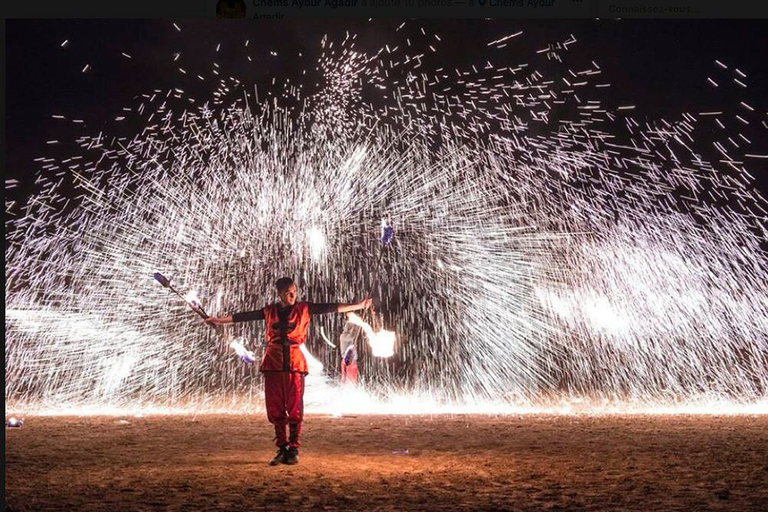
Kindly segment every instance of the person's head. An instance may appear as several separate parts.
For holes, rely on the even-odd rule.
[[[282,277],[277,280],[275,284],[281,301],[284,305],[294,305],[298,296],[298,290],[293,280],[288,277]]]

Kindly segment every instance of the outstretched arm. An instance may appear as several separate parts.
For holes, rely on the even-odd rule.
[[[342,313],[350,312],[370,308],[372,304],[372,298],[367,298],[358,303],[348,304],[339,304],[337,307],[337,312]]]
[[[231,315],[223,317],[209,317],[204,320],[207,324],[214,326],[228,324],[233,322],[233,319]]]
[[[214,326],[254,320],[264,320],[264,314],[263,310],[259,310],[255,311],[243,312],[227,316],[221,317],[209,317],[204,321],[207,323]]]
[[[337,312],[340,313],[344,313],[368,308],[372,306],[372,299],[368,298],[358,303],[347,304],[335,303],[309,303],[309,311],[310,315],[316,315],[333,313]]]

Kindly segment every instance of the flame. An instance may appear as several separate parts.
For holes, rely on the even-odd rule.
[[[396,339],[394,331],[381,330],[375,333],[370,325],[360,317],[354,313],[348,313],[348,320],[352,323],[362,328],[366,335],[374,356],[383,358],[390,357],[394,354],[394,346]]]

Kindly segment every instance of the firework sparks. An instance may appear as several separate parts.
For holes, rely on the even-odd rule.
[[[765,159],[759,101],[747,96],[746,75],[717,60],[705,82],[718,94],[732,88],[739,96],[732,109],[706,107],[673,118],[648,120],[639,101],[608,101],[610,69],[590,59],[568,63],[578,45],[570,34],[530,52],[527,63],[499,51],[511,39],[522,45],[530,33],[504,31],[484,45],[475,63],[451,68],[429,66],[446,40],[408,23],[397,28],[397,42],[362,49],[353,35],[320,39],[315,72],[257,90],[215,65],[170,51],[167,58],[180,87],[147,91],[111,120],[140,127],[133,138],[78,131],[79,153],[62,159],[40,156],[37,192],[21,205],[8,204],[6,264],[6,402],[44,407],[202,404],[215,409],[229,396],[250,397],[260,385],[246,373],[253,367],[232,364],[231,349],[255,361],[242,340],[254,334],[237,325],[232,343],[214,344],[216,334],[145,277],[158,268],[209,293],[184,299],[217,315],[261,306],[277,271],[299,276],[312,301],[356,296],[372,288],[390,331],[375,331],[355,314],[349,318],[365,331],[373,353],[361,355],[372,385],[404,407],[417,397],[432,396],[441,404],[504,402],[534,404],[549,399],[693,404],[709,398],[742,403],[764,400],[768,389],[768,284],[766,201],[753,187],[753,172]],[[311,364],[312,372],[338,367],[338,351],[329,340],[340,325],[324,318],[317,321],[323,339]],[[83,129],[82,116],[53,114],[57,123]],[[210,97],[192,96],[185,80],[213,87]],[[139,66],[139,51],[114,57]],[[179,38],[193,31],[173,24]],[[45,147],[62,147],[63,134]],[[406,398],[393,390],[412,390]]]

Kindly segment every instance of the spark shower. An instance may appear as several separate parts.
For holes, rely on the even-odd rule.
[[[713,58],[709,75],[691,79],[728,99],[727,107],[678,112],[675,117],[653,118],[627,94],[611,92],[611,77],[622,71],[600,67],[600,55],[567,31],[531,52],[509,50],[536,38],[535,29],[510,29],[479,43],[472,61],[446,66],[440,50],[451,35],[413,21],[391,27],[384,44],[359,43],[358,33],[337,30],[315,40],[312,55],[291,55],[296,71],[256,87],[219,62],[168,50],[167,72],[179,85],[138,91],[104,128],[92,130],[79,118],[51,111],[51,122],[61,123],[61,139],[38,142],[41,149],[33,194],[21,201],[6,201],[6,408],[101,407],[176,407],[248,409],[262,400],[260,374],[231,351],[232,342],[261,355],[262,326],[247,323],[214,331],[151,278],[156,271],[166,274],[180,290],[195,292],[210,315],[260,308],[274,296],[272,285],[278,275],[295,275],[303,298],[319,302],[374,297],[382,326],[398,334],[394,357],[378,359],[359,341],[365,393],[382,401],[425,396],[444,405],[609,403],[686,404],[718,400],[736,404],[764,403],[768,389],[768,278],[766,202],[754,185],[754,173],[767,159],[765,109],[749,87],[749,71]],[[317,360],[315,390],[333,395],[342,316],[315,317],[308,348]],[[246,35],[237,44],[209,41],[211,48],[247,62],[288,59],[284,51],[256,46]],[[203,37],[180,22],[163,28],[180,39]],[[143,64],[126,51],[112,57],[141,71]],[[49,156],[45,149],[62,145],[73,143],[66,156]],[[381,243],[382,221],[395,230],[390,244]],[[60,44],[62,53],[79,41],[75,32]],[[77,71],[97,73],[98,61]]]

